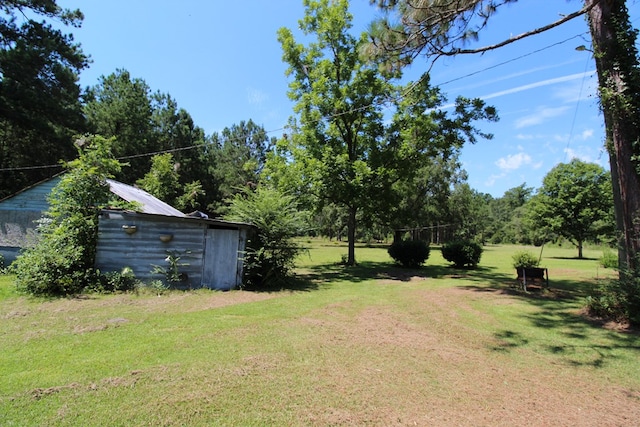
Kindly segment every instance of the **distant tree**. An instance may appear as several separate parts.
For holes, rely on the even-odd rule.
[[[213,202],[212,210],[219,213],[223,211],[228,199],[247,188],[255,188],[260,180],[260,175],[265,165],[267,153],[274,142],[270,140],[264,128],[251,120],[246,121],[224,128],[220,134],[212,135],[212,139],[218,148],[215,155],[215,167],[211,172],[218,185],[219,198]]]
[[[0,197],[5,196],[58,172],[60,168],[36,168],[40,166],[56,164],[60,160],[70,160],[75,154],[72,142],[73,135],[84,131],[85,127],[80,100],[81,89],[78,84],[78,73],[87,66],[88,60],[72,37],[53,27],[44,20],[53,20],[69,26],[80,27],[83,17],[79,10],[61,9],[54,0],[5,0],[0,3],[0,111],[0,168],[6,169],[0,172]]]
[[[137,180],[136,184],[143,189],[159,199],[173,205],[176,198],[180,190],[179,175],[176,169],[173,157],[169,152],[164,154],[156,155],[152,157],[152,162],[150,171],[142,178]]]
[[[458,240],[475,241],[479,243],[484,243],[486,239],[486,235],[489,222],[489,202],[488,195],[480,193],[473,189],[466,183],[462,183],[455,186],[449,200],[450,223],[454,231],[454,238]]]
[[[531,240],[522,222],[522,207],[531,199],[534,188],[530,187],[526,187],[526,182],[520,185],[507,190],[502,197],[496,198],[489,201],[489,216],[491,220],[489,227],[490,241],[494,243],[517,243],[530,244]]]
[[[603,232],[601,227],[614,224],[611,184],[610,174],[597,164],[588,163],[575,159],[567,164],[560,164],[552,169],[544,178],[542,186],[528,204],[529,214],[533,222],[534,226],[548,229],[552,233],[566,238],[577,247],[579,259],[583,257],[583,243],[596,237]]]
[[[150,97],[151,90],[145,81],[139,78],[132,78],[128,71],[120,69],[110,75],[100,77],[98,84],[88,89],[86,96],[87,100],[84,109],[91,132],[109,138],[114,137],[116,142],[113,148],[114,155],[118,158],[126,158],[130,165],[118,174],[117,178],[127,183],[132,183],[143,176],[150,168],[152,157],[143,155],[153,152],[157,147],[152,128],[152,107]]]
[[[216,163],[218,147],[206,139],[202,129],[195,125],[193,119],[187,111],[178,107],[177,103],[170,95],[159,92],[152,93],[151,89],[143,79],[131,77],[128,71],[120,69],[110,75],[101,77],[99,83],[88,90],[85,110],[91,130],[98,134],[116,138],[114,153],[116,157],[126,159],[131,166],[122,170],[116,178],[130,184],[136,182],[152,194],[169,204],[189,210],[206,210],[207,205],[218,196],[218,187]],[[159,158],[154,157],[154,153],[165,153]]]
[[[150,96],[152,114],[151,119],[151,129],[152,137],[155,142],[154,151],[168,151],[173,155],[175,169],[179,174],[179,179],[182,186],[198,181],[212,181],[208,171],[209,164],[212,160],[207,158],[207,140],[203,129],[196,126],[190,114],[184,108],[179,108],[177,103],[170,95],[157,92]],[[198,206],[200,210],[204,210],[207,204],[204,186],[192,202]],[[212,189],[211,197],[215,195]]]

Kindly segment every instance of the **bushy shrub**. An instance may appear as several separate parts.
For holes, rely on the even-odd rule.
[[[233,198],[229,207],[229,213],[225,218],[229,220],[249,223],[255,226],[254,232],[249,233],[244,258],[244,277],[243,284],[252,288],[281,287],[287,282],[296,257],[303,249],[292,240],[296,236],[301,235],[306,225],[304,213],[298,209],[294,198],[276,190],[260,186],[254,191],[248,191],[238,194]]]
[[[388,248],[388,252],[391,257],[396,262],[404,267],[411,268],[419,267],[428,259],[430,252],[430,248],[426,242],[417,240],[400,240],[395,242]]]
[[[51,235],[37,245],[27,250],[17,257],[16,261],[12,265],[12,269],[16,274],[16,283],[18,291],[37,296],[62,296],[80,293],[85,287],[97,278],[92,272],[86,269],[83,262],[82,248],[67,243],[65,236]]]
[[[605,268],[618,268],[618,255],[609,249],[605,249],[602,256],[599,260],[600,265]]]
[[[453,263],[456,268],[462,268],[466,267],[475,268],[480,261],[482,251],[482,247],[478,243],[467,241],[458,241],[445,244],[442,246],[441,250],[443,258],[448,261]]]
[[[619,280],[609,280],[600,286],[590,295],[586,299],[586,304],[589,314],[602,318],[617,321],[627,321],[635,325],[640,325],[640,276],[637,274],[622,274]]]
[[[535,255],[528,251],[519,251],[512,255],[513,263],[513,268],[527,268],[538,267],[539,263],[539,259]]]

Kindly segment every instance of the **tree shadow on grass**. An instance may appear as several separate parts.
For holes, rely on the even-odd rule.
[[[312,266],[301,270],[296,274],[297,280],[305,281],[316,284],[316,288],[325,284],[343,281],[355,283],[372,280],[379,280],[405,282],[417,279],[439,279],[443,278],[454,279],[461,279],[481,283],[485,286],[477,286],[478,290],[492,286],[503,286],[513,278],[509,275],[497,272],[497,268],[480,266],[473,269],[461,269],[450,266],[436,265],[427,265],[420,268],[404,268],[390,262],[382,262],[364,261],[352,267],[337,263]]]
[[[407,282],[415,278],[441,277],[442,273],[440,267],[403,268],[390,262],[383,262],[365,261],[352,266],[336,263],[316,265],[298,269],[294,277],[290,278],[285,282],[278,283],[271,286],[245,287],[246,291],[261,292],[298,291],[310,291],[317,290],[332,283],[344,281],[356,283],[372,280],[396,280],[402,282]]]
[[[596,258],[584,257],[580,258],[576,256],[577,257],[561,257],[555,256],[553,257],[548,257],[548,259],[564,260],[581,261],[596,261],[600,258]]]
[[[589,366],[595,368],[601,368],[615,359],[632,356],[619,350],[640,351],[640,334],[638,330],[629,329],[609,331],[595,343],[593,337],[595,329],[602,330],[605,325],[604,321],[587,317],[581,309],[587,296],[596,284],[589,281],[561,280],[550,280],[549,288],[531,287],[527,293],[512,284],[517,283],[513,278],[501,284],[495,281],[482,286],[468,285],[460,287],[478,292],[497,291],[518,299],[538,308],[537,310],[524,312],[520,315],[530,326],[545,331],[540,333],[523,331],[516,328],[505,328],[494,333],[494,342],[488,346],[493,351],[508,352],[518,348],[529,348],[534,351],[558,357],[562,363],[573,366]],[[540,339],[539,336],[550,337]]]
[[[326,283],[342,281],[347,281],[355,283],[372,280],[380,279],[404,281],[409,281],[415,277],[425,278],[430,277],[427,267],[413,269],[400,267],[388,262],[381,262],[365,261],[353,266],[348,266],[336,263],[312,266],[297,274],[298,277],[319,283]]]

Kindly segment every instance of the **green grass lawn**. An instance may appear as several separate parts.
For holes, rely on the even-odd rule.
[[[15,294],[11,276],[0,277],[0,426],[183,425],[195,426],[420,425],[503,425],[507,411],[513,424],[544,425],[615,425],[640,412],[640,339],[636,333],[609,330],[579,314],[585,294],[600,280],[615,274],[598,266],[599,250],[585,250],[585,260],[576,260],[574,248],[544,248],[541,265],[549,269],[551,291],[523,293],[512,288],[515,276],[510,257],[520,246],[486,246],[478,270],[456,270],[449,267],[435,247],[423,269],[406,270],[393,266],[383,245],[356,248],[358,266],[349,268],[339,265],[346,245],[322,240],[301,240],[310,250],[299,258],[297,279],[288,290],[253,292],[244,291],[218,292],[209,291],[171,292],[160,297],[152,294],[92,295],[75,299],[37,300]],[[526,248],[539,255],[540,248]]]

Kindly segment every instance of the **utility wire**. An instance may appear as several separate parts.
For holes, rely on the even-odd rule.
[[[433,87],[439,87],[467,78],[474,76],[510,63],[520,60],[583,36],[589,32],[585,32],[551,44],[544,47],[488,67],[443,82]],[[325,120],[330,120],[348,114],[365,110],[390,101],[399,101],[411,94],[419,84],[428,75],[426,74],[416,81],[410,84],[400,95],[388,98],[384,101],[375,102],[370,104],[343,112],[330,115],[318,120],[318,122]],[[137,154],[117,158],[117,160],[126,160],[135,158],[150,157],[156,155],[190,150],[195,148],[206,147],[206,144],[196,144],[184,147]],[[30,170],[54,168],[64,167],[60,164],[50,165],[4,168],[0,168],[0,172]],[[287,127],[282,127],[264,132],[268,135],[283,131]],[[251,135],[238,136],[238,142]]]

